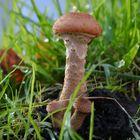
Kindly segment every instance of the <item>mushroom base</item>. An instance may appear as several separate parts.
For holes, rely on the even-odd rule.
[[[95,112],[94,115],[94,140],[107,140],[111,137],[112,140],[126,140],[129,138],[135,138],[132,132],[133,129],[138,135],[140,135],[140,131],[136,128],[135,124],[131,125],[130,126],[131,121],[128,116],[128,115],[124,113],[124,112],[114,100],[100,99],[95,99],[90,101],[94,101]],[[90,92],[90,97],[109,97],[117,99],[120,104],[124,107],[131,116],[133,116],[137,110],[139,106],[140,102],[140,98],[139,96],[135,102],[134,101],[130,102],[125,96],[124,94],[121,94],[117,92],[113,92],[113,93],[106,89],[95,89],[91,94]],[[90,119],[90,115],[91,114],[87,115],[83,123],[77,133],[83,137],[83,139],[89,139]],[[55,130],[59,136],[60,130],[60,129]],[[140,127],[140,120],[138,124]]]

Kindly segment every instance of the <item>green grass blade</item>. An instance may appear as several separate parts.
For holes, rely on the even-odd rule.
[[[32,107],[33,101],[34,91],[35,77],[35,66],[36,65],[32,64],[32,73],[31,86],[30,100],[29,109],[29,113],[28,111],[29,117],[32,113]]]
[[[0,101],[1,99],[5,93],[6,90],[9,84],[9,79],[8,79],[3,87],[1,92],[0,93]]]
[[[30,121],[33,126],[37,136],[39,140],[42,140],[42,137],[41,136],[37,125],[33,118],[32,118],[30,114],[29,119]]]
[[[59,16],[62,16],[62,10],[61,9],[59,0],[53,0],[53,2],[55,6]]]
[[[123,59],[125,63],[125,68],[128,68],[132,62],[137,53],[139,49],[139,45],[137,43],[135,46],[131,48],[129,52],[125,55],[124,55]]]
[[[90,129],[89,136],[89,140],[92,140],[93,139],[94,125],[94,103],[93,101],[91,107],[91,111],[90,124]]]

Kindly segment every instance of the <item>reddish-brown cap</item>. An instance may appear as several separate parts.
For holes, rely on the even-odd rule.
[[[86,33],[92,35],[96,37],[100,35],[102,31],[101,28],[95,18],[90,15],[86,13],[69,13],[67,14],[66,14],[62,16],[54,23],[53,27],[53,31],[55,34],[72,33]]]

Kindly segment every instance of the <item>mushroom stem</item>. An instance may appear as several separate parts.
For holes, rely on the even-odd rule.
[[[83,113],[78,111],[79,110],[75,110],[72,116],[71,121],[71,126],[74,130],[78,130],[82,125],[87,115],[87,113]]]
[[[63,100],[69,99],[78,84],[83,77],[84,76],[85,70],[84,66],[86,61],[85,59],[87,52],[87,46],[91,39],[91,37],[82,33],[76,34],[77,33],[71,34],[73,33],[69,33],[65,34],[62,34],[61,37],[64,40],[66,48],[66,65],[65,72],[64,85],[58,101],[52,102],[49,104],[48,104],[47,108],[48,112],[53,112],[49,110],[51,109],[49,108],[54,108],[54,111],[56,108],[54,104],[58,104],[58,109],[59,107],[59,103],[60,105]],[[64,115],[64,111],[60,111],[62,112],[58,112],[53,115],[54,121],[53,122],[53,126],[56,128],[61,126],[61,123]],[[84,93],[86,93],[87,89],[86,82],[85,83],[81,85],[80,89],[76,97],[81,96],[85,97]],[[68,105],[68,101],[67,104],[66,102],[64,107],[66,107]],[[59,121],[59,123],[56,121],[54,120],[56,119],[60,120]],[[83,118],[84,120],[84,117]],[[81,121],[82,123],[82,120]]]
[[[86,117],[91,111],[91,101],[87,99],[84,97],[78,97],[73,106],[74,108],[75,109],[73,115],[72,113],[71,122],[71,127],[76,130],[78,130],[82,125]]]
[[[60,96],[59,100],[69,99],[71,95],[75,89],[79,82],[83,77],[85,72],[85,70],[84,66],[86,61],[85,59],[87,52],[87,45],[91,39],[89,38],[91,37],[86,36],[83,34],[74,34],[69,33],[61,35],[64,40],[66,47],[66,60],[65,75],[64,84],[61,95]],[[79,92],[77,95],[77,96],[82,95],[87,91],[86,82],[85,83],[81,85]]]
[[[47,111],[50,112],[51,112],[61,109],[65,109],[66,105],[67,107],[68,101],[68,100],[59,101],[53,100],[55,101],[50,102],[47,107]],[[64,115],[64,111],[59,111],[59,112],[52,115],[52,120],[54,128],[59,128],[61,126],[62,120],[63,119],[62,116]]]

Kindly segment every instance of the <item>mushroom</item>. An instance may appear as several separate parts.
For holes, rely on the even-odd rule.
[[[88,43],[94,38],[99,36],[100,35],[102,31],[99,25],[95,19],[90,15],[86,13],[68,13],[59,18],[54,24],[53,27],[53,33],[57,35],[63,39],[66,46],[66,58],[65,75],[63,88],[59,98],[59,100],[50,102],[47,106],[47,111],[50,113],[55,110],[62,107],[67,107],[68,103],[68,99],[70,98],[76,87],[83,77],[85,72],[85,70],[84,66],[86,61],[85,59],[87,52]],[[86,95],[87,90],[86,81],[85,83],[81,85],[80,89],[76,97],[80,97],[80,100],[76,103],[74,107],[75,109],[73,114],[72,115],[71,120],[72,128],[74,128],[78,129],[79,125],[75,126],[77,120],[74,119],[79,118],[79,113],[77,113],[78,109],[81,105],[82,108],[83,106],[83,102],[80,103],[81,99],[81,97],[85,97]],[[55,120],[59,120],[53,123],[54,127],[57,128],[61,127],[61,123],[63,119],[64,111],[54,113],[53,117]],[[87,114],[86,110],[85,110],[80,109],[81,114],[82,110],[84,115],[82,120],[81,121],[85,118],[85,114]],[[90,106],[90,101],[87,101],[84,107],[86,108],[86,106]],[[62,102],[66,101],[65,104]],[[79,107],[75,106],[78,105]]]
[[[72,115],[71,120],[71,124],[72,128],[76,130],[80,128],[84,120],[88,113],[90,113],[91,109],[91,100],[90,102],[87,98],[81,97],[83,98],[79,97],[76,101],[73,106],[75,110],[73,114]]]

